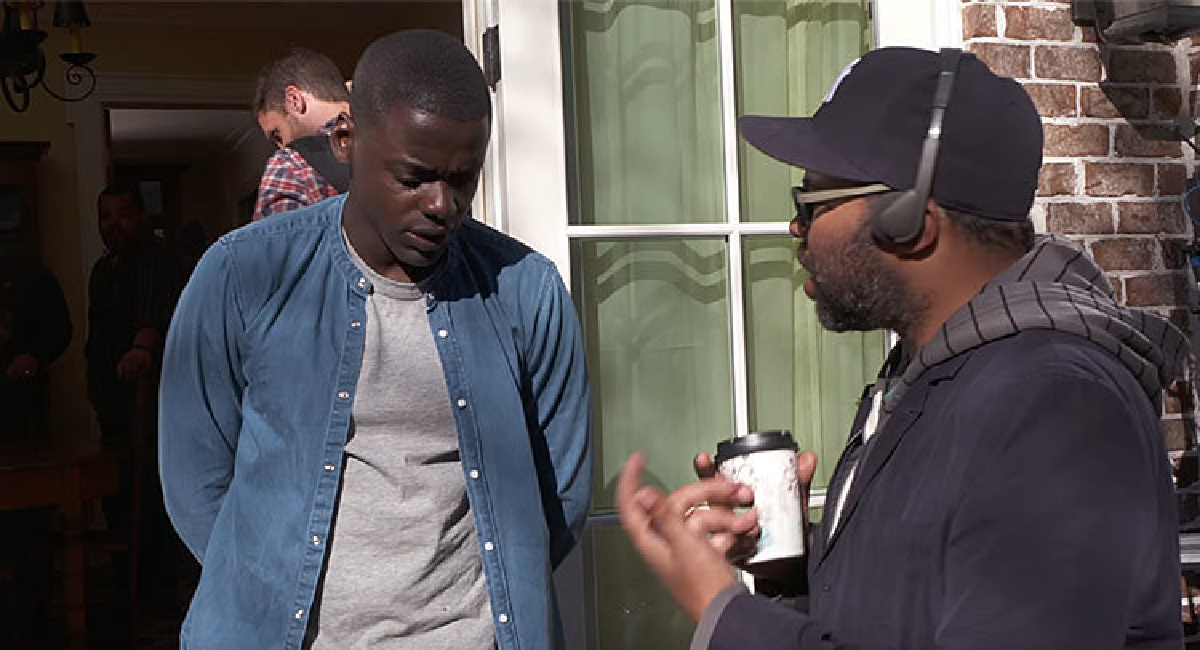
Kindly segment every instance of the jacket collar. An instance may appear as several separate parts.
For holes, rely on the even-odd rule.
[[[891,459],[902,439],[923,414],[929,394],[937,383],[953,378],[973,354],[969,353],[960,355],[927,369],[919,382],[913,385],[901,398],[894,411],[881,430],[872,437],[862,455],[843,508],[840,521],[831,539],[828,533],[830,521],[838,495],[831,492],[828,496],[813,553],[817,560],[817,568],[822,565],[841,536],[849,527],[863,495]],[[863,425],[871,408],[870,399],[861,400],[855,422],[855,430]],[[849,468],[843,467],[840,459],[834,476],[846,473]],[[869,394],[870,385],[863,395]]]

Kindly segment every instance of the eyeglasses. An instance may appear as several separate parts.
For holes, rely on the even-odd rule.
[[[791,187],[792,195],[796,210],[796,222],[801,238],[805,237],[813,221],[821,214],[836,206],[831,204],[843,202],[850,199],[893,191],[892,187],[878,183],[867,185],[823,190],[805,191],[802,186]]]

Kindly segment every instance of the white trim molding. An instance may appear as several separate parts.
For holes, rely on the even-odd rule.
[[[874,0],[876,40],[877,47],[906,46],[935,50],[944,47],[961,47],[963,43],[962,34],[962,0]]]

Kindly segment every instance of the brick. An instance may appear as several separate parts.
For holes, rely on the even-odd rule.
[[[1085,166],[1085,193],[1090,196],[1111,197],[1130,195],[1150,197],[1154,188],[1154,166],[1150,164],[1128,163],[1097,163],[1087,162]]]
[[[1009,44],[975,42],[968,44],[966,49],[975,54],[991,68],[997,75],[1023,79],[1031,77],[1032,50],[1030,46]]]
[[[1070,12],[1051,8],[1010,6],[1004,8],[1004,37],[1022,41],[1070,41],[1075,35],[1075,26],[1070,20]]]
[[[1005,37],[1010,39],[1029,40],[1071,41],[1074,36],[1074,25],[1071,20],[1070,12],[1059,9],[1046,9],[1024,6],[1008,6],[1004,8],[1006,20]]]
[[[1118,156],[1129,157],[1157,157],[1178,158],[1182,156],[1182,145],[1170,128],[1159,125],[1135,125],[1123,124],[1117,126],[1115,140],[1115,151]]]
[[[1093,242],[1091,248],[1092,255],[1097,264],[1106,271],[1120,271],[1149,270],[1154,269],[1155,253],[1158,248],[1156,240],[1149,238],[1139,238],[1124,237],[1105,239]]]
[[[1077,117],[1076,88],[1073,84],[1056,84],[1028,83],[1023,87],[1032,99],[1040,115],[1044,117]]]
[[[1046,222],[1048,231],[1061,234],[1106,234],[1114,232],[1112,203],[1103,202],[1078,203],[1074,202],[1046,203]]]
[[[1077,178],[1074,165],[1070,163],[1045,163],[1040,170],[1037,196],[1044,196],[1071,195],[1075,193]]]
[[[1158,88],[1153,90],[1152,95],[1154,113],[1158,118],[1165,119],[1173,119],[1178,116],[1182,105],[1182,92],[1177,88]]]
[[[1188,279],[1185,274],[1177,272],[1170,272],[1125,278],[1126,304],[1132,307],[1171,306],[1188,305]]]
[[[1188,445],[1187,426],[1183,419],[1161,420],[1161,430],[1165,440],[1166,447],[1168,451],[1182,451],[1187,449]],[[1168,398],[1167,413],[1179,413],[1184,412],[1177,405],[1175,410],[1171,410],[1169,403],[1170,398]]]
[[[1163,267],[1168,270],[1176,270],[1188,268],[1188,241],[1183,238],[1160,238],[1159,241],[1163,263]]]
[[[1171,52],[1163,51],[1130,50],[1115,48],[1111,50],[1107,69],[1108,81],[1115,83],[1131,83],[1144,84],[1148,83],[1169,84],[1177,83],[1175,59]]]
[[[963,41],[981,37],[994,37],[998,35],[996,17],[997,7],[992,5],[973,5],[963,8],[962,12],[963,28]]]
[[[1044,126],[1044,152],[1046,156],[1108,156],[1110,151],[1109,138],[1109,127],[1101,124],[1067,125],[1050,124]]]
[[[1081,86],[1081,105],[1083,115],[1088,117],[1137,119],[1148,117],[1150,108],[1150,94],[1148,89],[1143,87],[1116,87],[1105,84],[1098,86]]]
[[[1035,74],[1036,78],[1096,82],[1100,80],[1102,68],[1098,50],[1093,47],[1046,45],[1039,45],[1034,48],[1034,56]]]
[[[1117,203],[1117,231],[1123,233],[1177,234],[1181,235],[1186,234],[1185,220],[1178,201],[1129,201]]]
[[[1176,196],[1181,195],[1186,191],[1187,179],[1185,166],[1181,164],[1169,163],[1157,164],[1157,177],[1155,195],[1160,196]]]

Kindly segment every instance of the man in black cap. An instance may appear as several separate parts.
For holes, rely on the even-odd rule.
[[[1162,386],[1174,377],[1188,352],[1185,338],[1164,319],[1119,305],[1104,274],[1079,248],[1060,238],[1034,235],[1028,216],[1035,194],[1042,144],[1040,118],[1019,83],[995,75],[971,54],[888,48],[870,52],[845,70],[824,105],[810,118],[742,117],[742,136],[766,154],[807,171],[803,186],[793,189],[797,215],[790,225],[821,324],[834,331],[891,329],[901,337],[874,384],[867,387],[831,483],[821,523],[813,527],[806,565],[755,582],[759,596],[746,593],[725,561],[728,548],[761,533],[754,510],[738,515],[724,506],[751,500],[750,488],[711,477],[712,462],[705,453],[695,459],[703,479],[668,495],[640,486],[641,455],[630,458],[617,490],[622,523],[639,551],[698,625],[692,648],[1024,648],[1180,648],[1178,523],[1171,478],[1159,422]],[[809,452],[799,457],[801,480],[810,479],[815,458]]]

